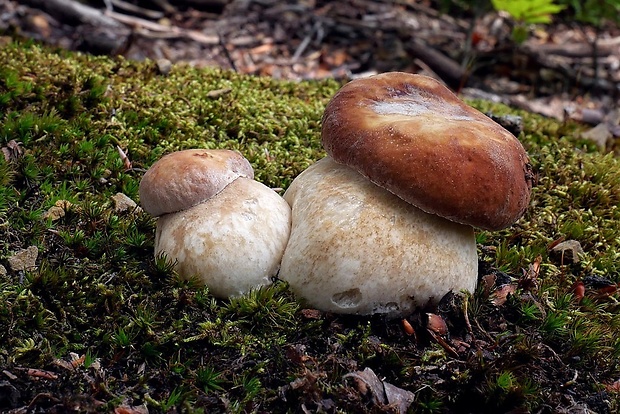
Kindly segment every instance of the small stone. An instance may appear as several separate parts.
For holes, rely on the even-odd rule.
[[[170,60],[163,58],[156,60],[157,67],[160,74],[166,76],[169,74],[172,68],[172,63]]]
[[[36,260],[38,256],[38,248],[35,246],[31,246],[26,249],[21,250],[16,253],[12,256],[8,258],[8,263],[11,270],[17,272],[17,271],[32,270],[36,267]]]
[[[114,203],[114,210],[119,213],[124,212],[129,210],[133,211],[137,211],[141,210],[133,200],[126,195],[122,193],[117,193],[111,197]]]
[[[580,260],[579,255],[584,253],[583,249],[578,241],[574,240],[567,240],[558,244],[551,249],[551,253],[560,259],[562,264],[569,262],[574,263],[578,263]]]
[[[0,265],[0,278],[1,276],[5,276],[7,275],[7,271],[5,267],[2,265]]]
[[[51,221],[55,221],[65,216],[66,212],[72,205],[72,203],[66,200],[57,200],[55,204],[46,211],[42,216],[43,220],[51,219]]]
[[[26,18],[25,24],[27,28],[33,31],[39,35],[44,38],[49,38],[52,34],[52,29],[49,22],[43,15],[39,14],[35,14]]]
[[[50,219],[51,221],[55,221],[65,216],[65,210],[62,208],[57,206],[53,206],[45,212],[42,216],[42,219],[45,220]]]

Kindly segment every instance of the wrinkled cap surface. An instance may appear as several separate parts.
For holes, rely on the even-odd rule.
[[[200,203],[216,195],[237,178],[242,177],[253,179],[254,173],[250,164],[239,152],[228,150],[191,149],[176,152],[166,155],[152,165],[142,178],[139,189],[141,204],[146,211],[154,216],[158,216],[187,209]]]
[[[322,142],[325,149],[333,159],[354,169],[373,182],[421,209],[456,222],[491,230],[508,227],[521,217],[529,204],[532,181],[531,168],[527,154],[517,138],[485,115],[461,101],[455,94],[434,79],[420,75],[392,72],[352,81],[339,90],[327,106],[323,117]]]

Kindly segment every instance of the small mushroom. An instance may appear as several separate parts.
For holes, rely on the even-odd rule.
[[[227,150],[214,150],[192,149],[168,154],[156,162],[144,175],[140,184],[140,197],[143,208],[151,214],[158,217],[155,241],[155,255],[165,253],[170,260],[176,261],[176,270],[183,277],[197,276],[207,285],[214,296],[222,298],[243,294],[252,288],[268,284],[277,273],[290,231],[290,207],[277,193],[253,179],[253,171],[248,161],[239,153]]]
[[[493,230],[509,227],[523,214],[529,203],[532,175],[528,157],[520,142],[510,133],[483,114],[467,105],[440,83],[427,77],[402,73],[389,73],[353,81],[343,87],[330,101],[323,116],[322,143],[329,156],[310,167],[295,179],[284,196],[292,208],[292,226],[290,238],[284,254],[279,277],[289,282],[293,291],[311,306],[325,311],[362,314],[382,313],[393,317],[409,315],[416,307],[438,302],[448,291],[475,290],[477,278],[477,254],[473,226]]]

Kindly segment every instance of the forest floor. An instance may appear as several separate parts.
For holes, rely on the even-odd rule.
[[[0,28],[71,50],[81,50],[97,54],[121,55],[138,60],[148,58],[162,62],[184,62],[199,67],[212,66],[232,69],[239,73],[263,75],[279,79],[344,79],[387,71],[402,71],[428,74],[441,79],[455,90],[467,96],[482,97],[560,119],[569,116],[595,123],[616,107],[620,96],[620,30],[615,25],[605,25],[600,29],[563,20],[560,14],[551,25],[528,27],[529,37],[522,43],[514,43],[511,32],[515,24],[506,14],[489,11],[477,12],[453,8],[441,11],[430,1],[379,1],[365,0],[331,1],[301,0],[289,2],[269,1],[184,0],[170,3],[165,0],[141,1],[138,5],[116,0],[100,2],[99,8],[77,7],[74,0],[23,0],[18,2],[11,0],[0,5]],[[597,52],[592,51],[596,39]]]
[[[126,3],[110,0],[111,9],[68,9],[69,0],[1,2],[0,94],[0,412],[114,412],[120,414],[155,412],[254,412],[593,413],[616,413],[620,406],[620,197],[620,167],[618,158],[599,149],[613,149],[618,136],[619,30],[611,26],[600,33],[598,72],[592,70],[591,28],[559,22],[536,30],[523,45],[512,43],[507,16],[489,12],[470,24],[472,16],[442,13],[420,1],[260,1],[226,2],[193,0],[194,8],[173,7],[160,0],[161,10],[143,3],[130,14]],[[256,179],[273,188],[286,188],[301,171],[324,154],[318,139],[322,109],[344,80],[391,70],[425,73],[438,78],[468,98],[479,111],[522,116],[521,141],[530,155],[537,178],[530,209],[514,227],[500,232],[478,231],[479,289],[469,294],[451,292],[436,305],[401,319],[339,315],[301,307],[283,282],[233,300],[214,299],[208,289],[178,277],[168,261],[153,258],[155,220],[135,205],[142,172],[168,151],[199,146],[240,149],[255,168]],[[604,141],[595,145],[580,136],[591,125],[603,130]],[[53,49],[11,41],[15,37],[47,42]],[[111,55],[112,59],[66,53],[64,49]]]

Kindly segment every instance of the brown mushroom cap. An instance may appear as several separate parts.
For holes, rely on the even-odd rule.
[[[392,72],[352,81],[339,90],[328,104],[323,117],[322,142],[325,149],[335,160],[356,170],[373,182],[426,212],[438,215],[453,221],[495,231],[510,226],[523,214],[529,203],[532,181],[531,167],[525,150],[516,137],[482,113],[467,105],[448,89],[434,79],[420,75]]]
[[[254,173],[250,164],[241,154],[235,151],[227,150],[190,149],[176,152],[166,155],[152,165],[142,178],[139,189],[141,204],[146,211],[154,216],[158,216],[187,209],[200,203],[216,195],[237,178],[242,177],[253,179]]]

